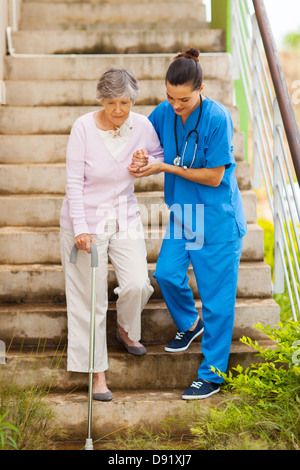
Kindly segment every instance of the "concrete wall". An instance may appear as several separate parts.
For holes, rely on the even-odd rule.
[[[11,0],[0,0],[0,105],[5,103],[5,95],[4,72],[4,58],[6,54],[7,47],[6,38],[6,29],[8,25],[12,26],[12,22],[11,7],[12,4]],[[22,0],[15,0],[16,11],[17,19],[17,28],[19,20],[21,4]]]
[[[4,57],[6,53],[6,28],[8,24],[8,0],[0,0],[0,104],[5,103],[5,87],[3,79],[4,77]]]

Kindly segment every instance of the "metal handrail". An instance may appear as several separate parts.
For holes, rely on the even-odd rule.
[[[300,270],[299,265],[300,255],[299,227],[300,219],[300,199],[297,195],[294,183],[294,172],[299,186],[300,178],[300,134],[297,124],[291,100],[263,0],[232,0],[232,52],[235,69],[235,79],[241,79],[243,86],[253,131],[253,186],[256,190],[261,187],[263,178],[274,224],[274,249],[275,253],[273,294],[282,293],[286,290],[289,297],[292,315],[295,321],[300,318]],[[289,200],[289,188],[293,199]]]
[[[287,138],[298,182],[300,182],[300,134],[287,85],[280,59],[266,10],[263,0],[252,0],[254,7],[257,21],[260,31],[268,64],[277,98]]]

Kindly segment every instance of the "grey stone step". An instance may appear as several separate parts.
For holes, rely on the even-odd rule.
[[[27,264],[60,263],[61,259],[60,254],[59,227],[0,227],[0,263],[5,264]],[[249,224],[248,228],[248,232],[244,239],[244,243],[242,255],[242,260],[247,261],[262,261],[264,257],[264,253],[263,230],[256,224]],[[145,238],[147,250],[147,258],[149,262],[156,262],[165,233],[165,229],[154,227],[151,228],[145,227]]]
[[[59,225],[59,218],[63,197],[62,195],[44,194],[36,195],[16,195],[0,196],[0,202],[2,210],[0,214],[0,226],[13,226],[46,227]],[[164,202],[163,194],[160,190],[151,192],[137,193],[138,202],[140,207],[141,215],[144,226],[150,225],[155,226],[161,222],[157,218],[157,213],[161,210],[163,219],[164,225],[168,219],[168,210]],[[257,223],[256,202],[256,194],[251,190],[245,190],[241,192],[246,219],[248,223]]]
[[[64,278],[61,265],[53,264],[48,264],[16,265],[0,265],[0,281],[2,286],[2,290],[0,294],[0,302],[4,303],[17,302],[56,302],[65,301]],[[248,298],[262,298],[271,297],[271,268],[264,262],[254,262],[241,262],[240,266],[237,293],[237,297]],[[117,300],[113,290],[117,285],[115,274],[112,266],[109,264],[108,275],[108,295],[110,300]],[[154,288],[153,299],[161,299],[161,292],[153,276],[155,269],[155,263],[148,263],[148,269],[150,281]],[[191,268],[188,272],[189,282],[194,294],[195,298],[199,298],[199,296],[193,271]]]
[[[42,55],[8,56],[4,57],[5,69],[5,80],[94,80],[96,84],[98,79],[106,70],[112,66],[128,69],[132,71],[138,80],[164,80],[167,69],[175,54],[150,54],[116,54],[112,55],[108,54],[74,55]],[[231,55],[227,53],[207,53],[201,53],[200,60],[204,75],[204,80],[210,78],[231,79]]]
[[[128,3],[124,0],[117,3],[83,3],[79,2],[67,3],[63,3],[47,2],[46,4],[38,2],[27,2],[22,5],[20,27],[20,29],[34,30],[57,29],[58,26],[65,27],[74,27],[74,25],[88,25],[89,28],[95,25],[101,24],[134,22],[138,24],[153,23],[184,23],[192,21],[200,23],[206,23],[206,8],[201,2],[195,2],[193,8],[184,8],[180,3],[174,3],[170,9],[170,2],[161,1],[158,8],[157,4],[152,2],[144,3],[137,0],[134,4]]]
[[[190,384],[186,383],[183,389],[158,390],[134,390],[126,391],[118,390],[113,393],[113,401],[105,403],[93,401],[92,437],[94,442],[94,450],[101,450],[102,438],[110,439],[117,434],[123,434],[129,429],[133,430],[142,428],[151,429],[152,434],[165,431],[164,422],[173,417],[179,424],[178,430],[176,424],[172,428],[172,436],[181,437],[184,432],[189,433],[188,425],[183,425],[191,405],[181,398],[182,393]],[[54,450],[66,449],[77,450],[84,450],[87,434],[87,403],[88,397],[87,392],[75,392],[71,393],[51,393],[44,399],[55,412],[55,425],[58,430],[63,430],[67,436],[67,441],[56,444]],[[216,405],[220,399],[220,393],[202,401],[201,406],[206,407]],[[105,464],[105,456],[101,459]],[[119,450],[118,455],[122,454]]]
[[[0,322],[1,340],[15,349],[19,349],[20,345],[31,346],[46,342],[46,347],[56,347],[67,343],[67,314],[65,304],[17,304],[7,305],[0,304]],[[237,341],[243,336],[248,336],[255,340],[264,339],[264,335],[254,327],[259,321],[264,325],[275,326],[279,319],[279,305],[272,299],[248,299],[236,298],[235,319],[233,333],[233,340]],[[145,344],[167,344],[176,336],[176,327],[164,302],[150,299],[142,314],[142,337],[141,341]],[[110,301],[107,316],[107,341],[110,346],[118,344],[116,340],[116,304]],[[201,315],[202,309],[201,300],[196,300],[196,307]],[[197,337],[196,341],[201,341]]]
[[[60,163],[56,164],[28,164],[0,165],[0,178],[3,183],[0,189],[0,194],[40,194],[44,193],[61,194],[65,194],[65,164]],[[150,178],[135,179],[134,182],[136,191],[150,191],[163,190],[164,177],[162,173]],[[236,175],[240,189],[250,189],[250,173],[249,164],[243,161],[238,161]]]
[[[96,102],[96,84],[94,80],[76,80],[60,80],[10,81],[6,81],[6,104],[12,106],[93,106]],[[203,94],[216,101],[221,102],[226,106],[233,104],[233,96],[234,92],[233,81],[225,79],[208,79],[204,82],[205,86]],[[161,80],[140,80],[140,87],[141,92],[136,102],[137,105],[156,105],[165,100],[166,96],[165,83]]]
[[[193,342],[186,352],[171,354],[164,351],[163,345],[148,345],[147,354],[141,357],[137,357],[127,353],[122,345],[109,347],[109,368],[106,373],[107,383],[111,390],[122,390],[126,391],[147,389],[149,393],[165,389],[167,385],[168,389],[183,388],[182,392],[196,379],[198,368],[202,359],[201,342]],[[66,351],[52,349],[39,352],[34,347],[32,351],[9,351],[7,355],[7,362],[5,368],[5,378],[9,383],[14,373],[14,384],[31,386],[33,381],[35,386],[39,387],[53,378],[52,389],[57,391],[87,390],[88,374],[67,372],[66,367]],[[228,365],[229,369],[238,365],[249,366],[255,357],[252,348],[233,341]],[[260,344],[265,347],[270,345],[269,341],[261,340]],[[55,374],[52,369],[56,367]],[[35,368],[31,373],[27,373]],[[126,371],[126,373],[119,372]]]
[[[12,134],[0,135],[0,163],[5,164],[12,164],[21,163],[27,165],[34,163],[43,164],[65,163],[66,159],[66,153],[67,143],[69,138],[69,134],[20,134],[16,135]],[[244,160],[244,135],[236,131],[233,142],[234,148],[234,153],[236,160],[240,161]],[[32,127],[29,123],[28,130],[34,126],[36,131],[38,124],[31,121]],[[39,119],[39,111],[36,109],[35,114],[36,118]],[[43,124],[42,132],[46,130],[46,123]],[[25,110],[23,113],[23,108],[19,108],[21,111],[25,116]],[[24,120],[22,126],[26,124],[24,115]],[[30,111],[28,113],[30,119]],[[19,132],[23,130],[19,128]]]
[[[18,31],[12,33],[12,42],[16,54],[78,54],[95,53],[99,54],[132,53],[176,53],[180,50],[186,50],[192,45],[204,52],[225,52],[224,32],[222,30],[202,29],[198,28],[193,30],[169,30],[163,29],[159,31],[155,30],[118,30],[118,34],[113,31],[73,31],[69,30],[63,31]]]
[[[55,134],[57,139],[57,134],[65,134],[65,147],[67,143],[68,135],[75,120],[79,117],[86,113],[99,110],[100,106],[36,106],[38,107],[30,106],[26,107],[12,106],[5,106],[0,108],[0,135],[23,135],[30,134],[39,135],[37,134],[51,135]],[[134,105],[133,111],[148,117],[156,106],[144,105]],[[237,128],[237,109],[231,105],[228,109],[232,112],[235,123],[235,128]],[[40,136],[41,141],[44,138]]]

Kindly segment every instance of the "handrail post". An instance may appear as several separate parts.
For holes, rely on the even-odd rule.
[[[283,125],[277,98],[275,98],[273,102],[273,163],[274,167],[273,172],[274,184],[273,193],[274,215],[274,284],[273,288],[275,293],[284,293],[285,284],[284,273],[284,268],[280,251],[280,247],[283,247],[283,236],[279,221],[284,219],[282,207],[279,193],[281,185],[281,179],[280,164],[283,160],[283,154],[280,141],[280,133],[283,134]]]
[[[252,186],[255,190],[262,186],[262,175],[259,154],[261,151],[261,144],[260,140],[259,127],[261,127],[261,123],[259,105],[261,99],[260,84],[260,78],[261,70],[259,58],[259,54],[260,34],[255,14],[252,18],[253,37],[252,38],[252,75],[253,79],[251,92],[252,96],[253,110],[253,175]]]
[[[10,25],[12,29],[12,31],[17,31],[18,29],[18,19],[17,4],[16,0],[10,0]]]

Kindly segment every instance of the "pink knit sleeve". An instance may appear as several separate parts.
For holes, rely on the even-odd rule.
[[[78,120],[73,124],[67,148],[66,165],[66,192],[68,199],[70,211],[70,217],[72,221],[74,234],[76,236],[82,233],[90,233],[85,214],[84,201],[84,180],[85,158],[85,135],[83,125]]]
[[[148,120],[149,125],[148,136],[149,145],[148,143],[147,149],[149,156],[149,162],[154,161],[159,161],[163,162],[164,160],[164,152],[157,134],[151,122],[149,121]]]

